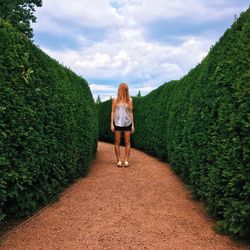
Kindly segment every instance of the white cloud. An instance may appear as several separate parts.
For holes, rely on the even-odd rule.
[[[64,33],[69,31],[70,27],[65,27],[64,24],[67,23],[71,26],[76,25],[87,27],[121,28],[124,27],[134,27],[149,22],[157,20],[177,18],[188,21],[199,21],[199,22],[212,20],[212,21],[234,16],[234,14],[239,14],[242,10],[243,6],[247,6],[245,1],[239,2],[235,0],[234,4],[230,4],[225,0],[218,1],[213,0],[209,1],[201,0],[180,0],[176,1],[168,0],[93,0],[89,1],[85,0],[74,0],[70,2],[67,0],[51,0],[49,1],[44,1],[42,8],[38,8],[36,13],[38,23],[33,25],[37,31],[56,32],[60,32]],[[117,9],[113,7],[114,4],[122,6]]]
[[[89,85],[92,91],[97,91],[110,92],[114,92],[118,89],[109,85],[105,85],[101,84],[90,83]]]
[[[236,12],[242,11],[242,7],[236,0],[234,5],[229,5],[227,0],[219,1],[191,0],[181,0],[177,1],[167,0],[133,0],[129,1],[123,1],[122,7],[118,9],[118,13],[122,16],[135,20],[140,23],[150,22],[159,19],[164,19],[181,18],[187,21],[187,22],[196,20],[202,21],[217,20],[222,19],[229,16],[233,16]]]
[[[46,52],[87,78],[95,78],[106,79],[119,77],[129,79],[133,82],[139,82],[150,81],[157,85],[156,78],[158,81],[159,75],[166,80],[175,79],[186,73],[189,68],[194,66],[206,55],[207,51],[214,41],[205,39],[198,37],[182,37],[183,42],[180,46],[164,45],[156,43],[149,43],[144,39],[141,30],[123,29],[113,35],[107,40],[96,43],[88,47],[84,47],[79,50],[69,50],[57,51],[44,48]]]
[[[60,23],[70,22],[76,25],[95,27],[109,27],[111,26],[116,27],[123,24],[124,20],[123,16],[119,15],[116,10],[111,6],[107,0],[90,0],[92,1],[84,0],[74,0],[69,2],[68,0],[52,0],[48,1],[43,1],[43,7],[37,10],[38,21],[40,20],[41,22],[46,21],[47,18],[51,22],[56,21]]]
[[[116,87],[112,87],[108,85],[102,84],[98,84],[90,83],[89,85],[91,90],[93,94],[94,99],[96,100],[98,95],[100,96],[101,100],[101,101],[105,101],[109,99],[114,97],[117,95],[117,89],[118,91],[119,82]],[[146,86],[134,87],[130,87],[130,85],[128,85],[129,87],[129,94],[133,96],[137,95],[139,91],[140,91],[142,95],[145,95],[150,92],[154,89],[154,87]]]
[[[199,35],[172,35],[173,38],[179,41],[177,45],[169,44],[166,39],[163,43],[158,39],[153,42],[146,39],[145,32],[148,23],[158,20],[166,20],[171,19],[191,22],[204,22],[225,19],[243,11],[245,3],[240,5],[239,1],[213,0],[209,1],[201,0],[180,0],[176,1],[164,0],[74,0],[70,2],[65,0],[44,1],[43,6],[37,13],[38,18],[34,28],[35,34],[41,32],[60,36],[63,42],[64,37],[70,37],[80,45],[76,48],[55,49],[44,45],[40,45],[47,53],[87,79],[95,79],[106,82],[111,79],[119,84],[122,80],[130,84],[131,94],[135,94],[140,90],[145,94],[167,81],[179,78],[184,75],[204,57],[215,42],[216,37],[213,32],[205,33],[203,32]],[[117,93],[115,88],[106,84],[102,85],[93,82],[90,86],[95,97],[99,92],[106,98]],[[97,40],[88,37],[84,31],[86,27],[90,29],[105,29],[105,35]]]

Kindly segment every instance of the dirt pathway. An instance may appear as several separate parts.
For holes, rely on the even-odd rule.
[[[5,250],[19,249],[28,250],[42,249],[46,250],[63,249],[90,249],[97,250],[112,249],[116,250],[123,249],[132,249],[136,250],[143,249],[170,249],[191,250],[219,249],[223,250],[232,249],[250,249],[245,246],[240,246],[231,241],[229,237],[217,234],[210,228],[214,224],[205,214],[200,203],[193,201],[188,191],[177,176],[173,173],[168,165],[135,149],[131,150],[131,166],[127,168],[118,168],[115,164],[113,145],[99,142],[97,157],[87,178],[81,178],[64,192],[59,201],[45,209],[26,223],[6,236],[0,249]]]

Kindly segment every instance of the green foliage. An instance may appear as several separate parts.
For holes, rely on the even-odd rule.
[[[250,132],[250,97],[250,9],[248,9],[232,26],[211,49],[206,58],[179,81],[173,81],[166,83],[144,97],[134,98],[135,132],[133,139],[134,146],[170,163],[174,169],[193,190],[194,196],[204,201],[209,212],[218,220],[217,229],[229,234],[245,237],[250,237],[250,142],[249,138]],[[111,101],[99,103],[99,138],[105,140],[112,140],[109,130]]]
[[[110,124],[111,126],[111,115],[112,103],[112,99],[107,100],[107,101],[97,104],[98,113],[99,123],[99,140],[110,142],[113,142],[114,140],[114,136],[112,132],[111,131]]]
[[[101,103],[101,99],[99,95],[98,94],[96,101],[97,104]]]
[[[142,95],[141,96],[141,91],[139,90],[136,96],[137,97],[141,97]]]
[[[30,22],[35,22],[36,18],[33,13],[35,12],[35,7],[41,7],[42,5],[42,0],[10,0],[12,1],[5,0],[1,0],[0,3],[0,20],[1,18],[8,21],[21,32],[25,34],[28,38],[32,38],[33,36],[33,31],[30,25]]]
[[[52,59],[28,40],[25,35],[17,31],[8,23],[0,21],[0,142],[0,220],[9,216],[25,216],[34,212],[38,208],[56,199],[61,191],[78,177],[86,175],[90,163],[96,152],[98,135],[97,110],[87,82],[82,78]]]

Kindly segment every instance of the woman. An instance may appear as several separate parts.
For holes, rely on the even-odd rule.
[[[132,98],[129,95],[128,85],[126,83],[122,83],[119,85],[117,98],[114,98],[112,102],[111,119],[111,131],[116,134],[115,135],[115,151],[117,159],[117,165],[118,167],[122,167],[122,161],[120,155],[120,144],[122,130],[124,132],[125,150],[125,157],[124,166],[126,167],[130,166],[128,161],[130,153],[130,135],[135,132],[134,131],[133,108]]]

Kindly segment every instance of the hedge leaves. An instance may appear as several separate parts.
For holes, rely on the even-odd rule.
[[[9,24],[1,20],[0,26],[0,148],[0,221],[6,216],[25,216],[33,212],[39,207],[57,198],[59,193],[70,183],[80,176],[86,175],[90,162],[95,154],[97,146],[98,129],[97,124],[97,111],[88,85],[85,80],[54,60],[34,45],[23,34],[18,32]]]
[[[213,47],[203,61],[193,69],[184,77],[178,81],[172,81],[164,84],[144,97],[134,98],[135,132],[133,139],[134,146],[171,163],[174,169],[193,190],[195,196],[204,201],[209,212],[218,219],[217,229],[229,234],[245,237],[250,237],[250,115],[250,9],[247,9]],[[110,116],[111,100],[98,104],[99,114],[99,139],[113,141],[110,131]]]

